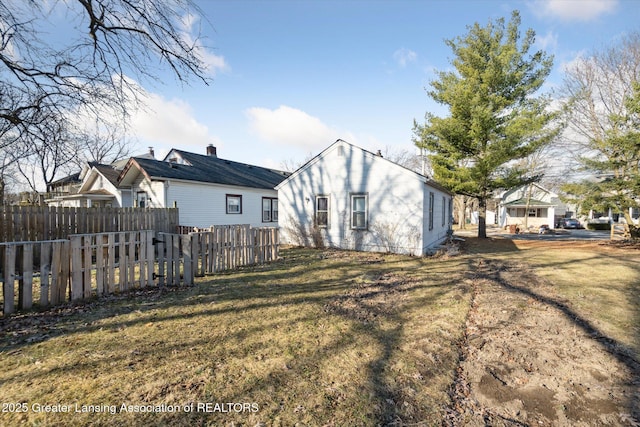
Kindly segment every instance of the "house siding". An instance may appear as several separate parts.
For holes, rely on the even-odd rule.
[[[277,192],[273,190],[246,188],[231,186],[191,183],[171,181],[167,185],[167,206],[173,208],[174,204],[179,208],[181,225],[200,227],[216,225],[249,224],[254,227],[269,226],[277,226],[277,222],[262,222],[262,197],[277,198]],[[238,214],[227,214],[226,209],[226,197],[228,195],[242,195],[242,212]]]
[[[511,225],[517,225],[523,227],[526,221],[528,227],[538,228],[543,224],[553,229],[555,225],[556,206],[559,201],[557,195],[533,183],[530,190],[528,185],[507,191],[502,194],[499,218],[499,224],[502,228]],[[522,199],[525,199],[529,197],[534,200],[538,200],[548,204],[550,206],[538,207],[543,216],[533,216],[529,217],[527,212],[523,211],[523,216],[515,216],[511,214],[514,212],[520,212],[513,209],[524,209],[520,206],[510,209],[509,203]]]
[[[431,188],[440,201],[445,194],[425,184],[424,177],[386,160],[346,143],[337,143],[331,147],[279,186],[281,240],[286,243],[308,245],[313,241],[315,202],[317,196],[329,197],[329,222],[326,228],[317,229],[315,236],[322,238],[322,243],[326,246],[357,250],[422,255],[430,245],[434,245],[446,237],[446,231],[442,232],[441,214],[434,217],[434,230],[424,230],[425,216],[424,195],[425,187]],[[351,225],[351,195],[366,195],[368,214],[368,223],[366,229],[354,229]],[[446,229],[450,226],[447,220]]]

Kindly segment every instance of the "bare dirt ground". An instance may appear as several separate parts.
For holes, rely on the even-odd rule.
[[[640,426],[640,364],[633,354],[613,340],[602,335],[590,322],[573,311],[568,301],[563,301],[554,290],[553,285],[538,277],[526,266],[513,261],[486,258],[474,260],[467,280],[474,291],[472,306],[467,322],[465,339],[461,346],[461,361],[454,386],[451,392],[453,403],[443,424],[450,426],[581,426],[605,425]],[[567,251],[572,247],[577,242],[567,242]],[[593,245],[598,243],[577,243]]]

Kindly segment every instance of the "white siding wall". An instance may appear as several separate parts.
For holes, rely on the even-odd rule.
[[[451,196],[444,192],[428,185],[423,185],[424,203],[424,213],[423,232],[424,240],[422,249],[423,253],[426,253],[435,246],[442,242],[447,236],[448,231],[451,226],[451,213],[449,210]],[[430,199],[432,193],[433,195],[433,222],[430,221]]]
[[[171,181],[167,187],[167,207],[173,207],[175,203],[179,209],[181,225],[201,227],[207,227],[213,225],[249,224],[254,227],[269,226],[277,226],[277,222],[262,222],[262,197],[276,198],[278,193],[274,190],[259,189],[206,184],[190,183]],[[226,214],[226,194],[242,195],[242,214]]]
[[[147,195],[147,206],[154,208],[172,207],[177,206],[179,210],[180,224],[186,226],[205,227],[216,225],[249,224],[254,227],[271,226],[277,226],[277,222],[262,222],[262,197],[277,198],[277,191],[273,190],[180,181],[150,181],[141,175],[135,180],[131,190],[131,200],[136,200],[138,191],[144,191]],[[226,198],[227,194],[242,196],[242,214],[226,214]]]
[[[422,255],[425,246],[423,220],[424,211],[423,200],[424,182],[419,176],[401,167],[348,144],[336,144],[317,159],[279,188],[281,240],[293,244],[312,244],[311,231],[314,220],[316,195],[329,195],[329,227],[320,231],[325,245],[347,249],[403,253]],[[351,226],[351,196],[355,193],[367,194],[368,200],[368,230],[354,230]],[[434,219],[434,226],[441,227],[441,219]],[[435,205],[440,206],[442,193],[436,192],[440,196]],[[437,240],[429,237],[429,241]]]
[[[112,203],[112,207],[123,207],[123,200],[122,196],[121,191],[102,175],[98,173],[95,179],[87,191],[100,190],[105,190],[113,194],[116,198]]]

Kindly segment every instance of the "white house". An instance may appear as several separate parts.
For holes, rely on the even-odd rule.
[[[546,225],[550,228],[554,228],[556,221],[556,208],[562,205],[557,194],[552,192],[537,184],[533,183],[503,192],[498,207],[498,224],[502,227],[513,225],[524,227],[538,228],[542,225]]]
[[[425,176],[405,168],[382,157],[341,140],[337,141],[331,145],[276,186],[280,205],[279,223],[282,242],[291,244],[325,246],[368,251],[424,255],[446,239],[450,231],[452,219],[452,194]]]
[[[128,159],[123,159],[110,164],[102,164],[95,162],[89,162],[85,164],[81,172],[62,179],[55,183],[55,193],[53,197],[44,201],[50,206],[67,207],[133,207],[130,189],[120,188],[118,178]],[[137,157],[154,159],[154,153],[151,146],[149,152]],[[62,186],[68,182],[75,182],[74,185]],[[75,181],[71,180],[75,177]]]
[[[132,206],[157,208],[170,207],[179,207],[180,225],[199,227],[207,227],[213,225],[248,224],[255,226],[278,226],[278,195],[274,187],[287,177],[289,173],[218,158],[215,147],[211,145],[207,149],[207,155],[194,154],[173,148],[162,161],[143,158],[131,158],[120,175],[118,180],[120,188],[130,190]]]

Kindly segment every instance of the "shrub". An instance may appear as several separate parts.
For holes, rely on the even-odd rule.
[[[608,223],[588,223],[587,225],[587,229],[592,230],[610,230],[610,224]]]

